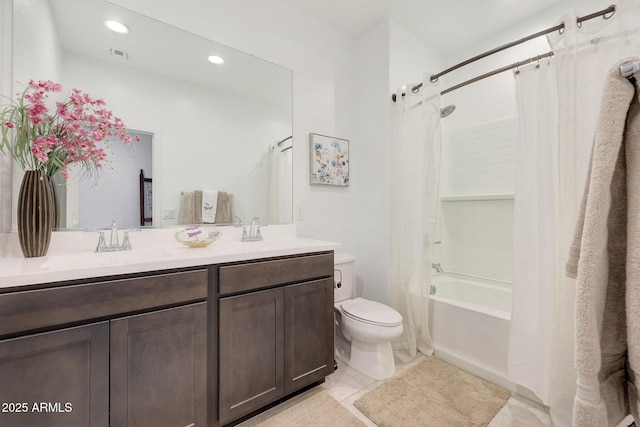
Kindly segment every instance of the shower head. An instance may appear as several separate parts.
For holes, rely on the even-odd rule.
[[[452,104],[447,106],[446,106],[440,110],[441,118],[443,118],[449,116],[456,108],[456,106]]]

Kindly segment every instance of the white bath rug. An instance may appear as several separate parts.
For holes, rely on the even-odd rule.
[[[431,356],[394,378],[384,383],[353,403],[360,411],[380,427],[407,427],[411,426],[432,427],[454,426],[483,427],[489,423],[510,397],[510,391],[456,367],[435,357]]]

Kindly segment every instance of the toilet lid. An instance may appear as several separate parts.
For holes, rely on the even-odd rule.
[[[383,304],[373,301],[367,300],[363,298],[355,298],[355,299],[344,301],[342,303],[342,309],[343,313],[357,320],[371,324],[386,326],[394,326],[402,324],[402,315],[392,308]]]

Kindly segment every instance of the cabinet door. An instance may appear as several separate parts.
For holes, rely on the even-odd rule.
[[[108,321],[100,323],[0,341],[0,417],[0,426],[42,427],[75,426],[107,427],[109,423],[109,332]]]
[[[282,396],[284,392],[284,353],[284,322],[283,309],[284,289],[278,289],[256,292],[234,297],[220,299],[219,328],[220,332],[219,343],[219,418],[222,425],[258,409]]]
[[[206,426],[207,422],[207,337],[207,313],[206,302],[118,319],[111,322],[111,427],[161,427]]]
[[[333,372],[334,339],[333,280],[329,278],[295,285],[287,286],[285,292],[285,393],[289,393],[322,379]]]

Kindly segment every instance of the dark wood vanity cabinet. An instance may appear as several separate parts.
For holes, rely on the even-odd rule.
[[[0,341],[0,417],[0,426],[40,427],[44,426],[55,427],[80,426],[105,427],[109,425],[109,322],[101,322],[93,324]]]
[[[0,294],[0,406],[0,426],[99,426],[207,426],[207,373],[208,355],[207,322],[208,270],[199,270],[154,274],[129,278],[83,283]],[[78,326],[68,327],[69,323],[86,323]],[[34,326],[46,332],[33,333]]]
[[[0,290],[0,426],[183,427],[217,426],[227,424],[264,407],[306,386],[322,380],[333,371],[333,252],[316,253],[199,267],[79,280]]]
[[[221,426],[264,406],[284,395],[284,327],[283,294],[282,289],[272,289],[239,296],[220,299],[219,372],[219,418]]]
[[[242,417],[310,384],[320,381],[333,372],[333,253],[324,253],[297,257],[225,266],[221,266],[219,272],[220,299],[219,306],[219,424],[223,425]]]
[[[320,380],[333,372],[334,341],[333,278],[328,278],[284,287],[285,305],[285,373],[285,395],[293,392],[305,386]]]
[[[111,321],[110,380],[110,425],[126,427],[167,426],[207,426],[207,305],[203,302],[191,305],[122,318]]]

